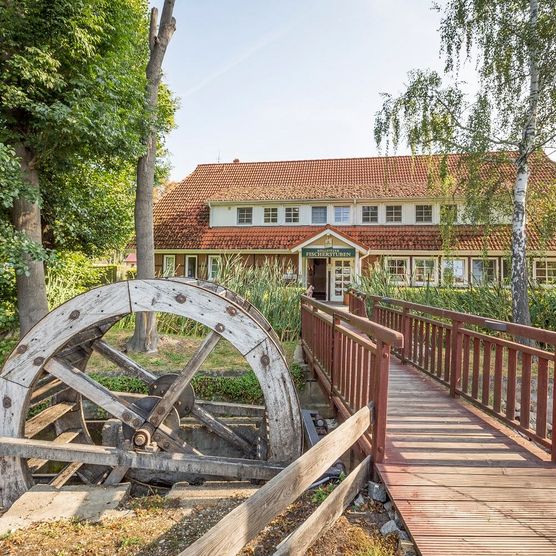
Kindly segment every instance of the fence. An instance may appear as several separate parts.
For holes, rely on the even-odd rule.
[[[402,349],[404,339],[400,333],[386,328],[367,319],[353,315],[303,295],[302,300],[302,344],[310,365],[318,375],[321,384],[326,388],[331,400],[345,419],[370,402],[375,404],[375,417],[371,435],[365,434],[358,443],[366,453],[371,455],[373,462],[380,463],[384,456],[384,449],[387,403],[388,379],[391,349]]]
[[[248,499],[229,513],[202,537],[182,552],[178,556],[233,556],[258,535],[261,530],[300,496],[345,452],[356,442],[372,423],[373,419],[372,403],[363,407],[346,421],[268,482]],[[304,554],[307,548],[328,528],[340,517],[346,507],[366,483],[369,476],[370,456],[366,457],[326,499],[304,523],[278,546],[274,556],[283,556],[289,554]]]
[[[404,345],[396,350],[403,363],[409,362],[449,387],[451,397],[462,396],[551,451],[552,460],[556,462],[556,444],[551,440],[556,406],[554,392],[554,375],[556,332],[481,317],[378,296],[365,296],[357,292],[349,292],[349,308],[357,314],[366,313],[367,300],[372,303],[370,320],[403,333]]]

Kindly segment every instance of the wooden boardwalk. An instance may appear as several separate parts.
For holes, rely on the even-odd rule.
[[[385,459],[377,469],[406,527],[422,556],[531,554],[556,555],[556,467],[545,452],[469,404],[449,397],[448,390],[417,369],[400,363],[392,356],[389,385]]]

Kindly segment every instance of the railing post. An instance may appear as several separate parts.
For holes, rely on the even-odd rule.
[[[372,434],[372,459],[374,464],[380,463],[384,460],[385,444],[387,409],[387,403],[388,385],[390,361],[390,346],[379,340],[376,343],[375,374],[373,400],[375,405],[375,409]]]
[[[410,320],[408,316],[409,311],[407,307],[403,307],[402,311],[401,324],[401,332],[404,338],[404,342],[403,346],[401,350],[401,362],[405,365],[407,362],[407,350],[409,349],[410,341],[409,343],[410,331]]]
[[[461,386],[462,349],[462,341],[463,337],[461,331],[463,323],[457,320],[452,320],[451,342],[450,381],[450,396],[454,398],[457,396],[457,391]]]
[[[331,354],[331,359],[332,363],[330,373],[330,385],[331,385],[329,398],[332,398],[332,396],[337,394],[336,383],[337,372],[339,364],[338,357],[340,351],[338,348],[338,344],[339,334],[336,327],[340,324],[340,318],[335,314],[333,314],[332,323],[332,331]]]

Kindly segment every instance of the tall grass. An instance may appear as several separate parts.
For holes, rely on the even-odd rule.
[[[288,269],[283,265],[274,260],[267,260],[260,266],[250,266],[239,256],[222,257],[222,263],[215,281],[233,291],[250,302],[261,311],[270,323],[282,341],[293,341],[299,337],[301,323],[300,316],[300,296],[305,291],[296,281],[290,282],[283,279]],[[208,330],[202,325],[194,321],[168,313],[158,313],[157,318],[157,328],[160,333],[175,334],[185,336],[204,336]],[[133,326],[133,317],[125,317],[117,326],[121,328],[129,328]]]
[[[501,285],[483,286],[472,286],[464,288],[445,287],[428,285],[421,287],[408,287],[395,284],[390,281],[386,272],[380,267],[363,276],[360,276],[354,285],[356,289],[368,294],[390,297],[412,302],[481,316],[499,320],[511,321],[512,317],[510,289]],[[530,288],[529,293],[530,307],[533,326],[552,330],[556,330],[556,288]]]

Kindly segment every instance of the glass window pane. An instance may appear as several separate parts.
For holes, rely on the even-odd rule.
[[[436,279],[436,261],[433,259],[414,259],[414,268],[415,282],[419,283],[434,282]]]
[[[402,222],[402,209],[401,205],[386,205],[386,223],[398,222]]]
[[[432,223],[432,205],[416,205],[416,223]]]
[[[253,211],[252,207],[237,207],[237,224],[252,224],[252,217]]]
[[[276,207],[265,207],[264,210],[264,223],[277,223],[278,221],[278,208]]]
[[[378,223],[378,206],[362,206],[362,223]]]
[[[350,207],[340,206],[336,206],[334,209],[334,223],[350,223]]]
[[[285,222],[288,223],[298,223],[299,221],[299,207],[286,207],[285,210]]]
[[[391,259],[387,259],[386,269],[392,280],[396,282],[405,282],[407,279],[407,259]]]
[[[312,224],[327,224],[327,207],[323,206],[312,207]]]

